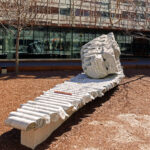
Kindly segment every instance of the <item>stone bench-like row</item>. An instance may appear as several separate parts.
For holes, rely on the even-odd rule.
[[[106,91],[107,91],[118,85],[120,81],[123,77],[123,75],[116,75],[108,76],[107,78],[103,79],[92,79],[88,78],[85,74],[80,74],[68,81],[65,81],[64,83],[56,85],[55,87],[45,92],[34,100],[35,101],[27,101],[27,103],[21,105],[21,108],[19,108],[15,111],[11,112],[9,116],[5,122],[8,125],[14,128],[21,130],[21,144],[33,149],[39,144],[42,142],[72,114],[87,103],[93,100],[97,97],[102,97]]]

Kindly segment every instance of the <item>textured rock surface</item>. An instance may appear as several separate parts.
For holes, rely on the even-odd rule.
[[[82,67],[85,74],[92,78],[103,78],[110,74],[123,74],[123,70],[122,70],[119,58],[120,54],[120,49],[116,41],[113,33],[109,33],[108,35],[103,35],[94,39],[86,44],[82,47],[81,51]]]

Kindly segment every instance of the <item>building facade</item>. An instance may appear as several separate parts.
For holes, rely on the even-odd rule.
[[[20,58],[60,58],[69,59],[80,58],[80,52],[81,46],[94,38],[106,33],[114,32],[117,41],[121,49],[121,54],[126,57],[133,56],[150,56],[150,42],[149,37],[150,29],[150,0],[39,0],[36,9],[37,14],[33,28],[29,28],[22,31],[20,39],[20,47],[19,52]],[[0,33],[0,59],[10,59],[15,58],[15,47],[16,41],[15,37],[12,33],[7,31],[1,26]]]

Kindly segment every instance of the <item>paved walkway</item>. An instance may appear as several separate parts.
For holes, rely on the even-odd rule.
[[[66,61],[62,62],[64,61],[59,62],[61,61],[56,62],[58,61],[52,62],[54,61],[47,62],[49,61],[28,62],[29,61],[23,62],[22,61],[18,64],[22,67],[28,67],[41,66],[39,67],[44,66],[42,67],[47,66],[54,66],[52,67],[57,66],[81,66],[81,62],[74,62],[68,61],[68,62]],[[121,62],[123,66],[142,66],[140,67],[145,66],[149,66],[150,68],[150,58],[141,58],[143,59],[132,60],[134,61],[130,60],[132,61],[128,60],[130,61],[126,60],[122,60]],[[13,67],[15,66],[15,62],[0,62],[0,67],[4,66],[5,67]]]
[[[145,58],[141,59],[138,59],[134,61],[122,61],[122,64],[124,68],[150,68],[150,58]]]
[[[79,66],[82,64],[79,62],[46,62],[42,61],[44,62],[40,61],[42,62],[20,62],[19,65],[24,67],[27,66],[31,66],[29,67],[34,66],[32,67],[37,66]],[[15,62],[0,62],[0,66],[11,67],[15,66]]]

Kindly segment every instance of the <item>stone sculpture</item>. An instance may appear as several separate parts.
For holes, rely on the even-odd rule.
[[[99,37],[91,41],[82,47],[81,53],[82,59],[82,63],[83,69],[85,73],[82,73],[69,80],[57,85],[51,89],[47,91],[43,92],[43,94],[38,97],[33,101],[28,101],[15,111],[11,112],[5,122],[7,125],[15,128],[21,130],[21,144],[33,149],[38,145],[48,138],[53,132],[55,130],[66,120],[75,112],[82,107],[87,103],[94,100],[97,97],[102,97],[105,93],[119,84],[121,80],[124,76],[120,63],[119,58],[120,54],[120,50],[114,38],[113,32],[109,34]],[[94,78],[103,78],[105,79],[92,79],[87,76]],[[108,74],[115,74],[105,78]]]
[[[81,53],[82,67],[85,74],[92,78],[103,78],[110,74],[123,74],[123,71],[120,62],[119,58],[120,56],[120,49],[116,41],[113,33],[110,33],[106,35],[103,35],[94,39],[83,46],[82,45]]]

